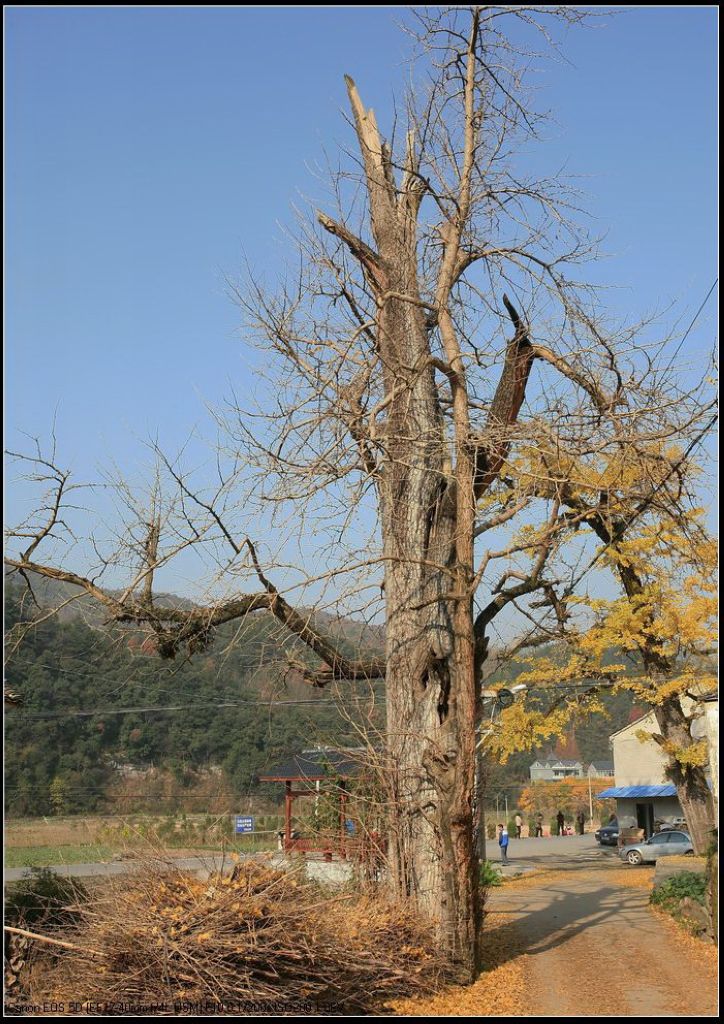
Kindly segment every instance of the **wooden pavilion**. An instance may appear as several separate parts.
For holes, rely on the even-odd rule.
[[[285,824],[282,844],[284,851],[301,853],[320,852],[328,860],[335,854],[344,859],[357,852],[359,841],[347,834],[347,807],[350,795],[347,783],[362,773],[364,749],[316,748],[292,755],[280,764],[259,775],[259,782],[283,782],[285,789]],[[292,831],[292,816],[294,800],[298,797],[318,796],[323,782],[337,790],[339,810],[339,830],[335,835],[294,838]]]

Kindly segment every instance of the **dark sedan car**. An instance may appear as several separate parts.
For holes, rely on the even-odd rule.
[[[601,845],[605,845],[616,846],[618,841],[619,833],[619,828],[618,824],[609,824],[596,831],[594,835],[597,842]]]

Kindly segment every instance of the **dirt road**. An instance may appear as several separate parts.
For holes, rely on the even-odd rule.
[[[574,844],[530,846],[532,872],[490,891],[483,946],[488,967],[473,987],[450,989],[429,1001],[409,1001],[395,1008],[402,1015],[477,1016],[717,1016],[716,954],[714,947],[692,938],[668,918],[652,911],[648,904],[653,867],[634,868],[622,865],[613,851],[605,853],[583,837]],[[521,846],[519,861],[527,859]]]
[[[538,1015],[716,1016],[716,970],[713,951],[679,930],[677,926],[651,911],[648,903],[652,868],[629,868],[611,860],[596,864],[584,860],[509,884],[494,893],[490,908],[507,924],[514,924],[521,946],[527,1006],[520,1011]]]

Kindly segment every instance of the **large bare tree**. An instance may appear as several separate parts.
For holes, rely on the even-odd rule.
[[[201,488],[178,460],[157,454],[174,495],[164,504],[158,482],[151,511],[136,510],[124,538],[126,562],[133,567],[127,587],[111,590],[94,577],[37,557],[63,527],[69,477],[37,453],[38,477],[51,481],[51,498],[41,516],[14,532],[25,541],[6,564],[31,579],[32,572],[76,585],[103,605],[111,621],[141,625],[153,632],[161,655],[203,649],[220,626],[265,608],[313,652],[304,674],[312,686],[384,679],[386,699],[385,790],[389,795],[387,880],[393,889],[437,923],[441,943],[467,979],[478,964],[479,916],[473,797],[481,683],[493,625],[500,614],[514,612],[548,639],[563,637],[585,542],[577,534],[587,515],[576,508],[577,476],[647,456],[657,439],[694,437],[702,422],[701,398],[695,389],[684,394],[642,338],[646,325],[612,327],[602,315],[594,292],[577,281],[575,266],[593,256],[595,245],[577,224],[578,196],[557,176],[541,179],[526,172],[520,153],[542,125],[525,83],[526,69],[555,51],[555,33],[588,17],[572,8],[541,6],[450,8],[417,17],[418,72],[402,118],[385,138],[352,79],[346,81],[355,147],[333,179],[333,206],[301,221],[298,263],[286,286],[271,294],[253,280],[235,289],[249,325],[271,352],[266,405],[234,400],[218,417],[224,436],[216,486]],[[378,657],[349,656],[294,599],[260,550],[283,508],[300,531],[314,512],[342,534],[359,510],[372,527],[374,551],[340,548],[339,562],[307,575],[337,583],[347,573],[369,594],[369,615],[381,609],[386,645]],[[154,574],[187,547],[215,552],[231,593],[186,611],[154,600]],[[627,507],[669,493],[663,476],[636,481],[622,470],[616,484]],[[267,510],[251,532],[240,511]],[[259,583],[249,594],[245,572]]]

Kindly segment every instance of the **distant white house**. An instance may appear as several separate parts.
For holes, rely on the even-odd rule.
[[[581,761],[555,758],[537,759],[530,766],[530,781],[549,781],[572,777],[581,777],[585,775],[584,766]]]
[[[531,781],[553,781],[571,777],[610,778],[614,776],[614,767],[613,762],[600,760],[592,763],[586,767],[582,761],[555,758],[541,758],[532,763],[529,768]]]

